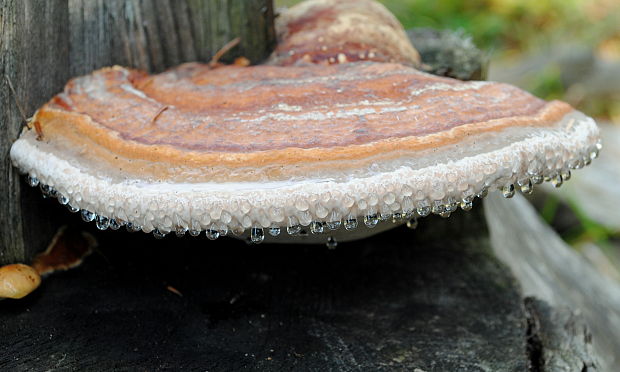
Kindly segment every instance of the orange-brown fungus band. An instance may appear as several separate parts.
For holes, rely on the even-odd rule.
[[[355,168],[365,159],[388,161],[401,156],[403,151],[416,151],[453,144],[466,136],[498,131],[509,126],[540,126],[555,123],[573,109],[562,102],[547,103],[509,85],[483,82],[463,82],[429,75],[401,65],[376,63],[356,63],[336,66],[276,67],[270,66],[210,68],[206,65],[187,64],[159,75],[149,76],[119,67],[100,70],[91,75],[72,80],[63,92],[39,110],[35,117],[47,140],[68,141],[68,146],[75,149],[89,144],[89,156],[122,166],[124,172],[137,178],[173,181],[232,181],[287,180],[294,176],[320,173],[336,161],[338,169]],[[269,174],[238,172],[223,175],[221,167],[240,169],[268,167]],[[169,170],[187,166],[203,168],[187,179]]]

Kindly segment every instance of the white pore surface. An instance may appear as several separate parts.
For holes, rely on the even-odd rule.
[[[493,133],[494,145],[479,147],[486,150],[479,153],[472,151],[472,146],[447,147],[420,154],[420,159],[397,159],[392,166],[379,166],[376,172],[365,172],[366,176],[340,179],[328,178],[313,178],[288,182],[216,183],[158,183],[132,179],[118,180],[118,176],[108,177],[100,172],[90,172],[74,158],[48,144],[37,141],[32,131],[23,134],[11,149],[11,157],[15,166],[49,186],[68,199],[71,206],[139,226],[146,232],[156,229],[164,233],[180,228],[195,230],[231,230],[237,232],[253,227],[308,225],[313,221],[327,222],[356,217],[417,212],[439,205],[452,205],[486,190],[500,189],[518,183],[522,184],[535,176],[552,177],[560,172],[564,172],[589,158],[598,141],[598,130],[593,120],[574,110],[552,127],[519,128],[521,136],[506,135],[510,131]],[[364,226],[361,218],[358,225]]]

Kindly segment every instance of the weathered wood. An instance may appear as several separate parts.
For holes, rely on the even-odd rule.
[[[42,203],[40,197],[24,184],[10,165],[9,150],[24,124],[18,104],[22,106],[26,116],[32,115],[36,109],[61,89],[70,77],[87,73],[97,68],[116,64],[134,67],[156,72],[186,61],[206,61],[227,42],[239,36],[242,43],[227,54],[223,60],[230,60],[237,56],[244,56],[256,63],[268,55],[275,40],[273,25],[273,8],[271,0],[95,0],[30,0],[24,1],[12,0],[0,2],[2,28],[0,34],[1,45],[0,66],[2,75],[0,94],[0,183],[2,190],[0,197],[0,264],[27,260],[47,244],[54,230],[51,221],[58,218],[49,212],[50,203]],[[16,94],[12,94],[8,81],[12,81]]]
[[[618,283],[602,275],[574,251],[546,224],[542,220],[531,205],[521,195],[517,195],[511,200],[505,200],[495,194],[490,194],[484,204],[494,252],[510,267],[522,286],[525,296],[534,296],[547,302],[554,307],[566,306],[574,311],[581,312],[592,332],[594,349],[599,355],[605,371],[617,370],[620,365],[620,289]]]
[[[563,307],[557,308],[550,307],[545,301],[530,297],[525,299],[525,305],[528,316],[528,350],[531,360],[531,371],[582,371],[592,372],[602,370],[594,357],[595,353],[592,349],[592,338],[589,328],[585,323],[583,317],[578,315],[571,309]]]
[[[509,371],[526,371],[529,363],[526,334],[527,321],[518,287],[506,268],[492,256],[480,207],[477,213],[458,213],[449,219],[425,218],[416,231],[401,227],[366,240],[340,244],[335,251],[322,246],[274,245],[251,245],[225,238],[210,242],[206,237],[156,240],[150,236],[119,231],[93,232],[100,239],[100,250],[77,269],[47,278],[41,288],[23,301],[3,301],[0,321],[0,370],[90,370],[163,370],[167,368],[194,370],[336,370]],[[172,285],[183,297],[166,289]],[[84,226],[76,216],[76,225]]]
[[[68,30],[68,11],[66,1],[26,0],[10,0],[0,2],[0,188],[0,263],[27,261],[36,251],[45,246],[53,233],[54,227],[50,222],[49,204],[41,203],[41,194],[27,187],[12,166],[9,157],[10,146],[20,133],[24,123],[20,107],[26,116],[32,115],[36,109],[61,89],[69,77],[67,36]]]
[[[179,369],[198,370],[396,370],[421,371],[517,371],[560,372],[563,360],[583,364],[596,371],[587,336],[577,317],[551,309],[539,301],[527,300],[525,307],[520,289],[511,273],[492,253],[481,206],[470,213],[458,212],[448,219],[429,217],[422,220],[416,231],[401,227],[362,241],[341,243],[335,251],[321,246],[278,245],[251,245],[225,238],[210,242],[206,237],[155,239],[149,235],[90,230],[100,241],[100,249],[77,269],[47,278],[36,292],[22,301],[3,301],[0,318],[0,366],[0,370],[86,370],[90,369],[151,370]],[[85,227],[75,215],[74,225]]]
[[[190,61],[209,61],[214,53],[235,37],[241,37],[241,43],[225,55],[224,61],[231,61],[238,56],[243,56],[256,63],[267,57],[276,41],[273,25],[273,8],[271,0],[149,0],[137,1],[115,0],[69,0],[70,40],[70,72],[72,76],[88,73],[98,68],[115,64],[138,68],[152,72],[159,72],[169,67]]]

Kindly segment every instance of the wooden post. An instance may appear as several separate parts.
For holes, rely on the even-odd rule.
[[[214,52],[236,37],[242,38],[240,44],[225,56],[224,60],[229,61],[238,56],[244,56],[256,63],[267,57],[275,43],[275,32],[273,26],[273,8],[271,0],[150,0],[141,1],[120,0],[69,0],[70,46],[70,72],[72,76],[88,73],[97,68],[116,64],[156,72],[189,61],[209,61]]]
[[[0,3],[0,70],[2,77],[0,84],[0,232],[0,264],[27,261],[48,243],[55,228],[53,221],[58,218],[50,203],[43,203],[38,193],[28,188],[10,164],[9,149],[25,124],[19,106],[27,117],[62,88],[70,77],[88,73],[97,68],[116,64],[157,72],[180,63],[191,61],[208,61],[214,53],[230,40],[240,36],[242,43],[225,56],[225,61],[238,56],[245,56],[255,63],[267,57],[275,41],[272,0],[54,0],[8,0]]]
[[[37,250],[44,247],[53,232],[53,226],[51,222],[50,203],[42,203],[40,193],[27,187],[10,162],[9,151],[13,142],[18,136],[25,122],[22,115],[31,116],[38,107],[44,103],[62,88],[69,76],[68,59],[69,48],[66,39],[68,32],[68,10],[66,1],[26,0],[10,0],[0,2],[0,184],[0,263],[7,263],[25,261]]]

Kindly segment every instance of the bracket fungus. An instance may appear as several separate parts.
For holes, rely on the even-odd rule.
[[[0,267],[0,299],[8,298],[17,299],[25,297],[40,286],[42,278],[56,271],[64,271],[79,266],[84,258],[89,255],[97,244],[96,239],[86,232],[77,232],[67,228],[67,226],[62,226],[52,239],[45,252],[38,254],[34,259],[31,265],[19,264],[11,264]]]
[[[415,67],[420,64],[420,56],[411,44],[405,31],[394,15],[378,2],[370,0],[315,0],[302,2],[282,13],[276,20],[276,27],[278,43],[269,63],[285,66],[301,62],[323,64],[332,64],[359,61],[393,62]]]
[[[39,188],[101,229],[117,229],[124,225],[131,231],[153,232],[158,238],[168,233],[199,235],[203,230],[211,240],[224,235],[248,236],[256,244],[276,236],[336,244],[336,239],[352,239],[408,221],[413,228],[416,219],[433,213],[447,217],[459,207],[470,210],[474,198],[496,189],[509,198],[517,190],[529,194],[535,184],[548,180],[558,186],[570,177],[570,170],[589,164],[601,148],[595,121],[560,101],[546,102],[508,84],[476,81],[464,82],[417,71],[398,48],[396,62],[363,60],[323,65],[301,60],[278,62],[278,48],[268,64],[255,66],[212,66],[196,63],[185,64],[155,76],[122,67],[105,68],[71,80],[63,91],[38,110],[10,151],[13,164],[28,175],[28,183]],[[338,36],[336,49],[348,47]],[[325,5],[334,1],[310,1]]]

